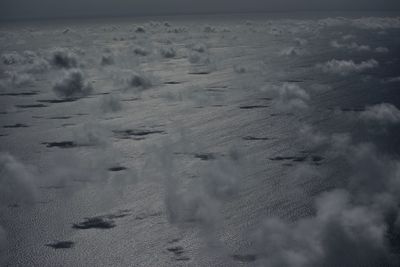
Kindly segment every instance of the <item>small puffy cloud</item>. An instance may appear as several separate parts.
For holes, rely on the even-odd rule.
[[[286,48],[281,51],[280,54],[284,56],[300,56],[305,54],[305,53],[304,49],[299,48],[295,47],[288,47],[290,48]]]
[[[8,65],[18,64],[22,62],[23,62],[23,58],[19,53],[15,52],[11,52],[9,53],[5,53],[1,55],[1,57],[3,64]]]
[[[275,85],[264,88],[263,92],[264,91],[268,93],[274,98],[273,102],[276,107],[283,110],[292,110],[303,109],[308,108],[308,102],[310,98],[309,94],[302,88],[298,85],[293,83],[284,83],[278,86]]]
[[[100,62],[102,66],[106,66],[113,65],[114,63],[114,59],[112,55],[110,54],[104,54],[101,59],[101,62]]]
[[[80,98],[89,95],[93,89],[90,83],[85,81],[85,78],[82,71],[78,69],[73,69],[66,72],[63,78],[53,86],[53,90],[58,97],[69,99]]]
[[[388,124],[399,123],[400,121],[400,110],[395,106],[391,104],[387,103],[381,103],[383,104],[379,104],[371,106],[366,107],[365,111],[364,111],[360,113],[360,118],[365,121],[375,122],[383,124]]]
[[[138,33],[146,33],[146,31],[144,27],[142,26],[138,26],[137,28],[136,26],[135,32]]]
[[[58,48],[53,51],[51,55],[50,62],[55,66],[61,68],[76,68],[78,65],[77,57],[76,54],[67,49]]]
[[[133,50],[134,54],[142,56],[146,56],[150,54],[150,51],[143,47],[139,46],[135,47]]]
[[[0,153],[0,208],[2,205],[19,204],[31,204],[35,201],[37,193],[35,183],[35,177],[33,169],[26,166],[20,162],[8,153]]]
[[[202,43],[197,43],[191,46],[191,50],[192,50],[199,53],[203,53],[207,52],[208,48],[207,45],[206,45]]]
[[[127,89],[133,89],[139,91],[139,92],[150,88],[152,85],[152,83],[150,79],[143,74],[132,72],[130,76],[126,81]]]
[[[176,57],[177,53],[175,49],[172,47],[162,47],[160,50],[160,54],[165,58],[172,58]]]
[[[347,43],[340,43],[336,40],[332,40],[334,41],[331,41],[330,45],[335,48],[339,48],[351,50],[362,51],[370,51],[371,49],[371,47],[367,45],[361,45],[355,42]]]
[[[372,59],[358,63],[356,63],[352,60],[338,60],[334,59],[332,60],[322,64],[317,64],[317,68],[321,70],[326,73],[332,74],[336,74],[344,76],[354,73],[358,73],[371,69],[375,68],[380,65],[379,64],[376,60]]]

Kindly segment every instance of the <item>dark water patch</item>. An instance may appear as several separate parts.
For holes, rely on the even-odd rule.
[[[3,128],[28,128],[29,126],[25,124],[17,123],[13,125],[4,125]]]
[[[220,88],[206,88],[205,91],[209,92],[213,92],[220,93],[224,92],[227,90]]]
[[[59,142],[44,142],[40,143],[47,146],[46,147],[50,148],[54,147],[66,149],[67,148],[73,148],[78,146],[75,142],[71,141],[61,141]]]
[[[181,246],[171,246],[173,247],[169,247],[168,246],[167,251],[172,252],[175,256],[179,256],[183,254],[184,252],[185,254],[185,251],[183,247]]]
[[[1,115],[5,115],[9,113],[5,111],[1,111],[0,113]]]
[[[41,103],[45,103],[54,104],[61,103],[74,102],[78,100],[77,98],[69,98],[67,99],[51,99],[37,100],[37,102]]]
[[[280,156],[269,158],[272,161],[284,161],[301,162],[305,162],[307,161],[313,164],[319,165],[325,158],[321,156],[317,155],[302,155],[300,156]]]
[[[15,203],[11,204],[10,205],[9,203],[8,208],[18,208],[21,206],[19,204]]]
[[[293,83],[304,83],[305,81],[306,80],[294,79],[290,79],[286,80],[280,82]]]
[[[51,117],[47,119],[58,120],[64,120],[69,119],[72,117],[70,116],[53,116],[55,117]]]
[[[190,261],[190,258],[188,257],[178,257],[174,259],[177,261]]]
[[[271,101],[273,100],[273,98],[267,97],[263,97],[258,99],[262,100]]]
[[[209,85],[211,86],[207,86],[207,88],[214,89],[226,89],[229,87],[226,85]]]
[[[165,131],[161,130],[156,130],[136,129],[128,129],[126,130],[117,130],[113,131],[117,138],[124,139],[132,139],[141,140],[145,138],[146,136],[156,134],[165,134]]]
[[[319,162],[325,159],[324,158],[324,157],[316,155],[312,155],[311,158],[312,161],[315,162]]]
[[[246,136],[241,138],[244,140],[249,141],[266,141],[271,139],[267,137],[260,137],[250,136]]]
[[[243,109],[256,109],[263,108],[267,108],[270,106],[266,105],[244,105],[246,106],[241,106],[238,108]]]
[[[212,73],[209,71],[200,71],[198,72],[190,72],[187,74],[194,75],[206,75]]]
[[[232,255],[232,258],[236,261],[245,262],[249,263],[247,262],[253,262],[257,260],[257,256],[254,254],[245,254],[241,255],[239,254],[236,254]]]
[[[112,172],[117,172],[126,170],[127,168],[123,166],[114,166],[107,169]]]
[[[0,96],[31,96],[36,95],[40,92],[38,91],[28,91],[30,92],[26,92],[12,93],[1,93]]]
[[[85,220],[79,223],[74,223],[72,227],[75,229],[80,229],[84,230],[89,229],[110,229],[115,227],[116,225],[114,220],[103,216],[99,216],[97,217],[85,218]]]
[[[73,247],[75,243],[71,241],[58,241],[44,245],[50,247],[54,249],[68,249]]]
[[[194,157],[204,161],[212,160],[216,159],[216,155],[212,153],[196,153],[195,152]]]
[[[0,134],[0,137],[7,137],[9,135],[7,134]]]
[[[63,127],[73,126],[77,124],[71,123],[66,123],[64,124],[60,125]]]
[[[111,92],[104,92],[100,93],[96,93],[90,95],[92,96],[106,95],[107,95],[111,94],[109,93]]]
[[[29,104],[27,105],[14,105],[18,108],[42,108],[47,107],[47,105],[41,104]]]
[[[293,162],[302,162],[306,161],[308,157],[306,156],[297,156],[293,158]]]
[[[131,215],[130,210],[126,209],[122,210],[120,210],[115,213],[108,214],[99,216],[85,218],[82,222],[78,223],[74,223],[72,227],[75,229],[84,229],[82,230],[91,229],[110,229],[115,227],[116,225],[115,220],[118,219],[126,217]]]
[[[42,119],[43,117],[44,116],[39,116],[36,115],[32,116],[32,118],[37,119]]]
[[[164,82],[164,84],[169,85],[177,85],[182,83],[183,82],[175,81],[167,81],[169,82]]]
[[[275,157],[269,158],[270,160],[275,161],[282,161],[289,160],[293,160],[296,158],[293,156],[279,156]]]

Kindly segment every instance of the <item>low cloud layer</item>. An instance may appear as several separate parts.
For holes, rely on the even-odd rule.
[[[358,63],[356,63],[352,60],[338,60],[334,59],[332,60],[327,62],[323,64],[318,64],[317,67],[321,70],[326,73],[332,74],[336,74],[344,76],[354,73],[359,73],[375,68],[379,66],[379,64],[376,60],[372,59]]]

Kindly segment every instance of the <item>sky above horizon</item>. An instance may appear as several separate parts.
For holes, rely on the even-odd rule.
[[[155,15],[209,13],[258,12],[281,11],[344,10],[400,10],[400,1],[396,0],[355,0],[351,1],[347,0],[111,0],[71,0],[67,1],[63,0],[0,0],[0,19],[52,18],[96,16],[142,15]]]

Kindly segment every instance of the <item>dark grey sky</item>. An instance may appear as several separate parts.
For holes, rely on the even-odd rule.
[[[149,15],[172,14],[201,13],[257,12],[302,10],[300,11],[316,10],[400,10],[400,0],[0,0],[0,19],[29,18],[42,18],[99,15],[113,16],[118,15]]]

